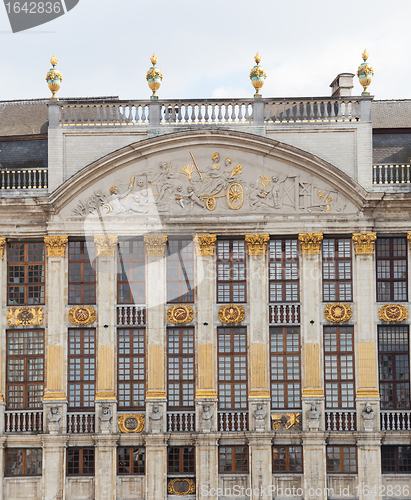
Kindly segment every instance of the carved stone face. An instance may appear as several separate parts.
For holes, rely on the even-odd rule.
[[[159,407],[158,405],[154,405],[153,408],[153,412],[155,413],[159,412]]]
[[[257,410],[262,410],[263,408],[263,407],[262,403],[258,403],[257,406]]]
[[[210,410],[210,406],[208,405],[203,405],[203,410],[204,412],[208,412]]]

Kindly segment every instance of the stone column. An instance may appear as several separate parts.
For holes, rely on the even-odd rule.
[[[2,436],[1,438],[0,436],[0,469],[2,472],[2,474],[0,474],[0,500],[8,500],[4,498],[4,482],[5,460],[5,448],[4,446],[6,441],[6,437]]]
[[[145,447],[146,455],[146,494],[145,498],[148,500],[152,500],[167,499],[167,438],[162,434],[148,434],[146,437]]]
[[[272,483],[272,436],[267,433],[256,436],[248,437],[251,462],[250,472],[251,478],[252,500],[271,500],[273,497],[270,487]]]
[[[95,437],[95,500],[111,500],[116,498],[117,457],[117,443],[118,437],[114,435],[100,435]]]
[[[247,244],[249,257],[248,280],[250,303],[250,315],[248,332],[249,344],[249,370],[250,378],[249,403],[250,425],[250,430],[256,430],[255,425],[261,424],[263,420],[254,423],[253,413],[259,404],[260,410],[265,409],[266,415],[270,415],[270,400],[268,358],[267,346],[269,342],[268,313],[267,309],[268,299],[268,273],[266,259],[266,252],[269,239],[269,234],[257,234],[255,235],[245,235],[245,240]],[[264,419],[265,431],[269,430],[269,418]],[[263,430],[260,425],[258,430]]]
[[[147,423],[146,430],[150,430],[150,419],[148,417],[154,404],[161,407],[163,416],[162,423],[162,430],[165,431],[166,417],[166,397],[165,374],[165,315],[166,293],[166,267],[165,254],[167,239],[167,235],[145,235],[144,239],[147,255],[147,270],[146,274],[147,286],[147,365],[147,382],[146,405]]]
[[[381,436],[377,433],[371,433],[369,434],[361,433],[357,439],[358,479],[358,484],[359,488],[358,495],[358,500],[370,500],[376,498],[380,489],[381,481]],[[376,493],[370,493],[372,489]]]
[[[97,379],[95,400],[96,404],[96,432],[102,432],[102,429],[97,428],[101,423],[100,416],[103,412],[103,408],[108,408],[112,418],[112,432],[116,432],[116,381],[115,377],[116,357],[115,353],[116,341],[116,313],[117,269],[116,256],[117,236],[93,236],[96,247],[97,265],[96,273],[97,277],[97,306],[98,310],[97,325]]]
[[[44,239],[47,258],[47,307],[46,350],[46,362],[47,384],[45,388],[43,403],[44,413],[44,420],[46,432],[50,432],[48,418],[51,408],[56,408],[60,418],[58,425],[65,429],[67,403],[66,388],[66,374],[67,368],[64,358],[66,335],[66,328],[65,305],[67,301],[66,268],[65,257],[66,247],[68,240],[68,236],[45,236]]]
[[[44,493],[43,500],[60,500],[65,498],[65,483],[66,471],[65,454],[68,438],[67,436],[44,436],[41,438],[43,449],[43,481]]]
[[[218,488],[218,442],[219,434],[213,433],[208,434],[197,434],[195,443],[196,457],[196,498],[200,500],[210,500],[209,492],[214,491]]]
[[[321,432],[314,432],[310,433],[305,433],[303,440],[304,484],[305,498],[312,500],[324,500],[327,498],[326,491],[327,482],[326,469],[326,447],[325,434]]]
[[[0,350],[0,434],[4,434],[5,424],[4,426],[5,418],[5,397],[4,399],[6,388],[6,369],[5,362],[6,364],[5,355],[6,353],[5,348]],[[7,300],[6,296],[7,294],[6,290],[7,264],[6,259],[3,259],[4,255],[4,250],[6,246],[6,237],[0,237],[0,281],[2,285],[1,289],[3,292],[0,297],[0,305],[2,309],[6,306]],[[1,341],[4,346],[6,346],[6,335],[5,331],[6,325],[3,325],[3,313],[0,317],[0,323]],[[0,494],[1,496],[3,491],[1,487]],[[4,454],[4,450],[2,450],[3,456]],[[4,497],[0,496],[0,500]],[[4,467],[0,470],[4,470]]]

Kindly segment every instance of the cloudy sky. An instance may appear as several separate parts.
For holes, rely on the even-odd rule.
[[[352,0],[290,0],[286,1],[270,0],[251,1],[239,0],[81,0],[77,6],[62,17],[29,31],[12,34],[3,1],[0,5],[0,100],[48,97],[49,93],[45,79],[51,55],[56,54],[64,80],[59,95],[68,97],[117,95],[124,99],[147,99],[150,94],[145,78],[152,52],[156,52],[164,78],[159,94],[160,98],[249,97],[253,95],[249,72],[254,63],[254,54],[259,51],[268,76],[263,91],[264,97],[330,96],[329,85],[339,72],[355,72],[362,61],[361,54],[366,47],[370,55],[369,62],[376,73],[370,90],[376,99],[411,98],[411,44],[410,33],[411,1],[403,0],[361,2]],[[360,95],[362,88],[355,77],[354,95]]]

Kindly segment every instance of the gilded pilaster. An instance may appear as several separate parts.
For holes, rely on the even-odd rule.
[[[44,240],[46,247],[48,257],[63,257],[64,259],[66,247],[68,240],[68,236],[44,236]]]
[[[203,235],[194,235],[193,239],[195,246],[196,251],[196,255],[201,256],[213,256],[215,247],[216,239],[216,234],[205,234]]]
[[[353,233],[352,238],[354,243],[355,255],[374,255],[374,243],[376,239],[376,233]]]
[[[6,243],[6,238],[4,237],[0,237],[0,260],[2,260],[4,255],[4,251]]]
[[[306,255],[315,255],[320,254],[321,244],[323,237],[323,233],[301,233],[297,236],[300,242],[301,254]]]

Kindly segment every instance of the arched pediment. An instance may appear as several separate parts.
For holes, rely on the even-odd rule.
[[[54,191],[50,197],[56,213],[64,220],[104,216],[109,220],[134,217],[178,217],[237,216],[248,215],[321,214],[332,215],[357,213],[362,206],[367,193],[359,184],[338,168],[312,154],[286,144],[253,134],[229,130],[215,129],[204,129],[172,133],[158,136],[135,143],[113,152],[83,168]]]

